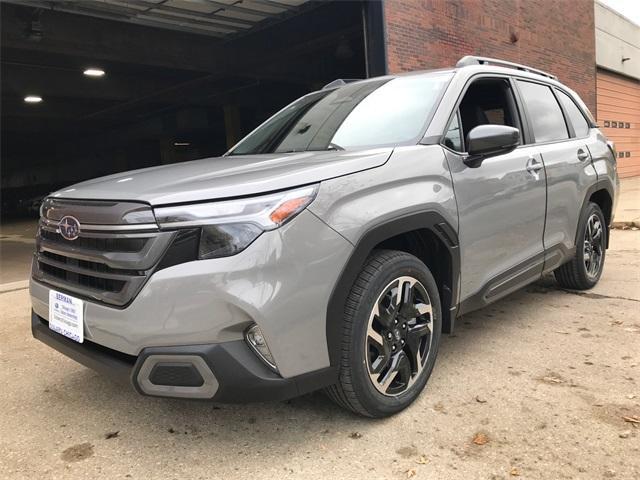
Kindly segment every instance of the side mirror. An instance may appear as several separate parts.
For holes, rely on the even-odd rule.
[[[467,137],[467,146],[468,156],[464,159],[464,163],[471,168],[475,168],[479,167],[484,159],[507,153],[515,149],[520,143],[520,133],[517,128],[501,125],[489,125],[479,125],[470,131]]]

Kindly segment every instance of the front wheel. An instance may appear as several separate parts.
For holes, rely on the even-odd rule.
[[[347,299],[344,317],[339,382],[326,390],[329,397],[340,405],[364,416],[375,417],[389,416],[407,407],[423,390],[434,366],[440,340],[442,315],[437,285],[427,266],[413,255],[398,251],[380,250],[373,253],[362,270]]]
[[[578,290],[584,290],[589,289],[596,285],[599,280],[603,270],[605,260],[607,227],[605,218],[601,209],[597,204],[590,202],[581,217],[576,248],[576,254],[574,258],[554,271],[555,278],[561,287]]]

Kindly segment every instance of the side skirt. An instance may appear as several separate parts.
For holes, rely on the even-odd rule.
[[[496,276],[489,281],[475,294],[462,301],[458,310],[460,315],[482,308],[540,279],[543,275],[552,271],[575,256],[575,247],[569,249],[562,243],[549,248],[544,252]]]

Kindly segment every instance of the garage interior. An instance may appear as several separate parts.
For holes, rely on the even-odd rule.
[[[112,0],[77,2],[20,1],[8,0],[0,4],[2,19],[1,71],[2,79],[2,217],[35,215],[43,195],[78,181],[121,171],[220,155],[247,133],[290,101],[337,78],[364,78],[385,73],[381,1],[315,2],[300,0]]]

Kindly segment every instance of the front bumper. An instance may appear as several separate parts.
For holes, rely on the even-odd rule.
[[[283,378],[269,370],[249,349],[244,341],[238,340],[213,344],[144,348],[138,356],[126,355],[89,341],[77,343],[49,329],[47,321],[32,311],[31,327],[33,336],[44,343],[74,360],[124,385],[130,386],[143,395],[184,398],[209,399],[218,402],[245,402],[289,399],[331,385],[337,380],[334,369],[328,368],[290,378]],[[168,375],[159,376],[157,366],[167,366],[173,368]],[[199,373],[194,375],[194,368]]]
[[[289,379],[330,366],[326,334],[326,310],[333,287],[352,250],[352,245],[308,211],[303,211],[291,222],[276,230],[263,233],[245,250],[234,256],[178,264],[153,273],[133,301],[122,309],[87,299],[84,303],[84,338],[88,341],[134,358],[141,356],[148,347],[166,348],[189,345],[209,345],[243,341],[243,332],[255,322],[262,330],[281,376]],[[49,313],[49,292],[52,287],[32,278],[30,286],[32,306],[35,313],[47,321]]]

